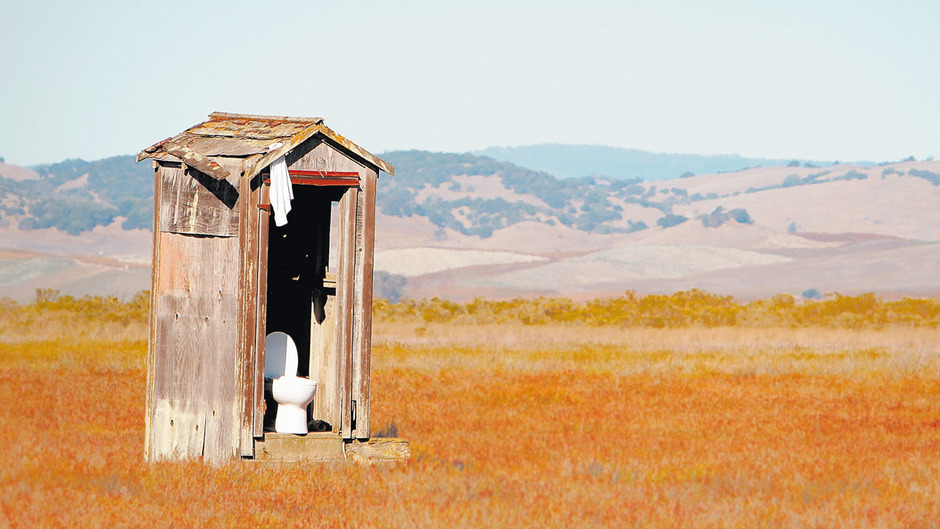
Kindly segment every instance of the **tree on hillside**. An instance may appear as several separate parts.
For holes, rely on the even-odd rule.
[[[688,217],[673,214],[669,213],[657,220],[657,225],[663,228],[667,228],[675,226],[687,221]]]
[[[744,224],[753,224],[753,221],[745,209],[741,208],[737,208],[727,211],[721,206],[717,206],[711,213],[698,216],[704,227],[709,228],[718,227],[731,220]]]
[[[392,303],[398,303],[403,295],[404,288],[407,283],[407,278],[403,276],[382,271],[375,271],[373,278],[373,291],[376,298],[385,299]]]
[[[784,179],[782,183],[782,187],[791,187],[800,185],[803,181],[798,175],[794,174],[790,174]]]

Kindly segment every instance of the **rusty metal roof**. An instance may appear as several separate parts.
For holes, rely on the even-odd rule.
[[[307,118],[266,116],[213,112],[208,120],[144,149],[137,157],[138,162],[147,158],[161,158],[168,154],[217,179],[225,178],[229,175],[228,171],[214,161],[212,157],[241,157],[253,162],[245,173],[245,177],[251,178],[277,159],[316,134],[321,134],[353,155],[394,176],[394,167],[348,140],[325,125],[322,118]],[[283,145],[272,149],[278,142]]]

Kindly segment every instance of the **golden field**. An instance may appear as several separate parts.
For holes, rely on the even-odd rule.
[[[746,305],[701,293],[577,303],[553,300],[451,304],[437,300],[377,305],[373,355],[373,430],[393,430],[411,441],[414,457],[406,463],[367,466],[354,463],[270,464],[239,462],[213,467],[199,463],[143,463],[146,326],[146,296],[125,303],[101,298],[61,299],[46,291],[31,305],[0,303],[0,436],[6,459],[0,470],[0,526],[23,527],[125,526],[156,527],[242,526],[409,527],[937,527],[940,522],[940,338],[936,300],[908,300],[899,306],[870,297],[844,297],[806,304],[776,298]]]

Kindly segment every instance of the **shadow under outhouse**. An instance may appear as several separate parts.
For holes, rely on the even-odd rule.
[[[137,160],[152,158],[155,172],[155,197],[150,349],[148,355],[145,457],[151,460],[201,457],[213,461],[241,458],[260,459],[341,458],[350,453],[379,460],[407,456],[406,442],[371,439],[369,421],[372,281],[376,183],[380,170],[394,175],[394,168],[325,126],[321,118],[298,118],[212,113],[209,119],[142,151]],[[265,337],[278,330],[290,336],[297,348],[297,375],[317,381],[315,398],[306,411],[310,433],[302,436],[271,431],[276,404],[265,391]],[[272,218],[280,202],[272,194],[272,168],[286,168],[294,195],[286,224],[279,226]]]

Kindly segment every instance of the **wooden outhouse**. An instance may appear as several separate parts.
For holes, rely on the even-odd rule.
[[[147,381],[145,458],[152,460],[201,457],[214,462],[237,458],[292,457],[291,451],[323,458],[341,457],[351,445],[369,439],[371,319],[376,183],[380,170],[394,175],[394,168],[327,127],[321,118],[299,118],[213,113],[208,120],[143,150],[137,160],[152,159],[155,172],[153,266]],[[276,330],[290,334],[298,348],[298,375],[315,378],[319,386],[308,412],[313,431],[306,436],[276,435],[265,424],[264,357],[265,336]],[[284,156],[294,195],[287,224],[276,226],[271,214],[270,177],[272,163]]]

